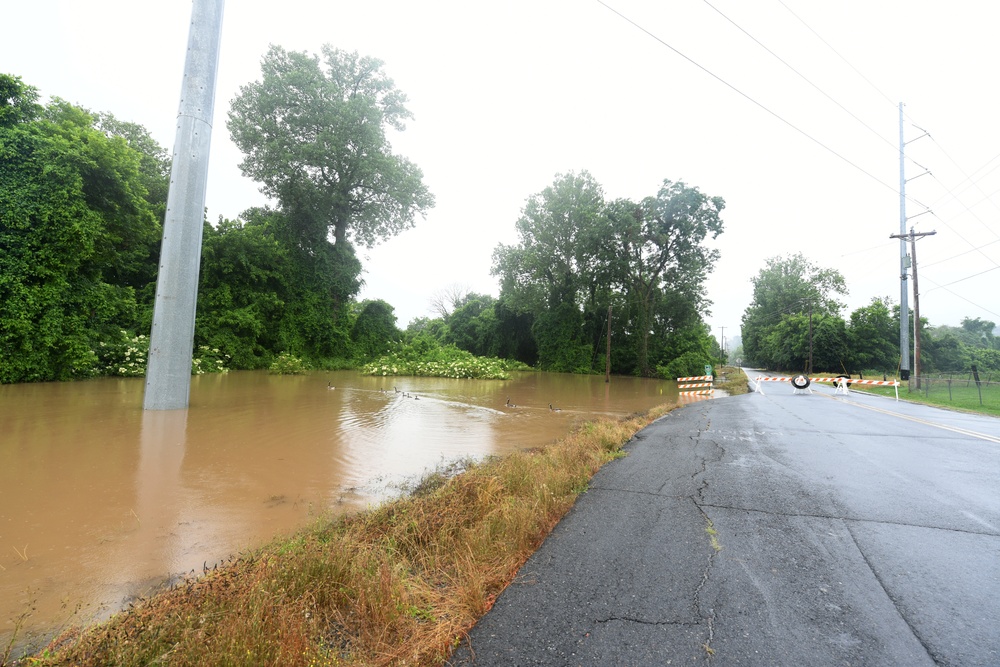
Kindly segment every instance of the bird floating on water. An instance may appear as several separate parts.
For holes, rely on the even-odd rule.
[[[562,411],[560,408],[554,407],[553,406],[550,402],[549,405],[550,411],[557,412]]]
[[[327,390],[335,390],[335,386],[328,382]]]
[[[510,398],[508,395],[506,402],[506,407],[515,408],[517,407],[517,405],[510,402]]]

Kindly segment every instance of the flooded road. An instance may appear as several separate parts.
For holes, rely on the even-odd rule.
[[[17,643],[50,635],[65,626],[103,618],[172,577],[184,576],[302,527],[323,514],[354,511],[393,495],[425,471],[465,456],[481,457],[550,443],[566,435],[576,424],[595,417],[624,415],[678,400],[674,382],[614,377],[608,385],[602,376],[524,373],[508,381],[453,380],[436,378],[376,378],[345,371],[276,377],[260,371],[194,376],[188,410],[155,412],[142,411],[143,379],[104,379],[82,382],[0,386],[0,656],[23,618]]]

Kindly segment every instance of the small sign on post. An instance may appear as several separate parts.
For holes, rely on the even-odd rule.
[[[706,377],[707,376],[712,375],[712,366],[706,364],[704,368]]]

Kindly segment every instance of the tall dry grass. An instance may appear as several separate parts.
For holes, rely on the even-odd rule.
[[[620,449],[637,431],[675,406],[666,406],[648,414],[621,420],[588,423],[566,439],[547,447],[473,464],[456,477],[430,476],[414,495],[344,519],[322,522],[288,540],[278,541],[199,578],[153,596],[103,624],[59,637],[42,653],[23,663],[40,666],[71,665],[440,665],[504,589],[604,463],[620,455]]]

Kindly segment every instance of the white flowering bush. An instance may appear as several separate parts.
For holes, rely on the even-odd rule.
[[[101,375],[125,377],[143,377],[146,373],[149,348],[149,337],[142,334],[134,335],[124,330],[120,330],[120,335],[111,340],[101,341],[94,352],[98,359],[98,366],[95,370],[95,375]],[[200,345],[192,359],[192,375],[208,373],[228,373],[227,365],[230,355],[223,353],[218,349]]]
[[[124,330],[120,330],[119,335],[113,338],[100,342],[95,352],[98,360],[98,366],[95,370],[95,375],[103,375],[127,377],[143,377],[146,372],[149,344],[148,335],[134,335]]]
[[[281,352],[269,368],[269,372],[273,374],[304,374],[309,370],[309,366],[300,358],[286,352]]]
[[[198,375],[208,373],[227,373],[229,369],[227,365],[230,359],[230,355],[221,352],[219,348],[213,348],[203,345],[197,348],[192,359],[192,375]]]
[[[424,343],[416,345],[400,344],[395,350],[361,367],[361,374],[381,376],[413,376],[486,379],[509,379],[511,370],[527,368],[524,364],[495,358],[479,357],[453,346],[431,346]]]

